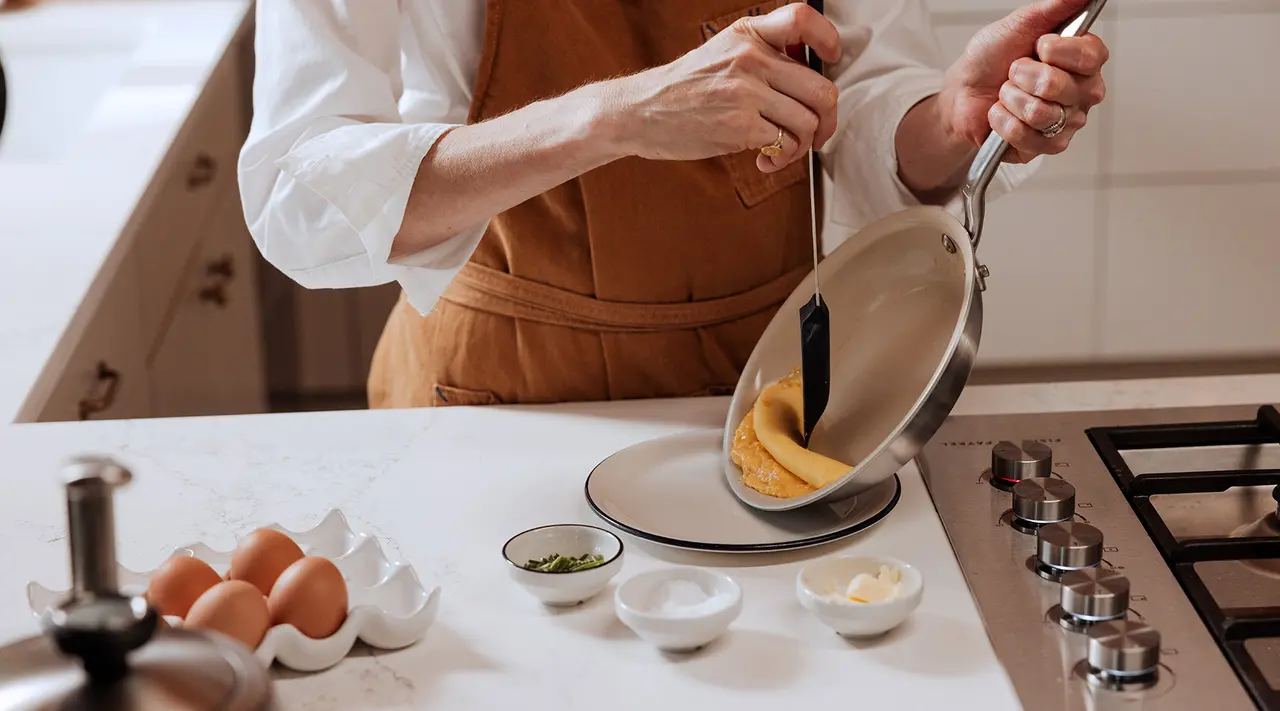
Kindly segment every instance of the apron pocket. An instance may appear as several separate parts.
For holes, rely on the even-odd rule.
[[[740,200],[746,208],[752,208],[804,179],[807,175],[807,153],[797,160],[780,171],[772,174],[762,173],[756,165],[757,150],[722,157],[718,158],[725,165]]]
[[[501,404],[499,399],[491,392],[487,390],[469,389],[437,384],[433,387],[432,404],[437,407],[446,406],[480,406]]]
[[[772,174],[762,174],[756,166],[757,149],[717,158],[726,169],[743,205],[749,208],[759,204],[781,191],[795,184],[807,176],[806,161],[803,157],[782,170]],[[746,4],[742,9],[703,22],[699,28],[703,42],[708,40],[740,18],[765,15],[796,0],[768,0],[764,2],[757,1]]]

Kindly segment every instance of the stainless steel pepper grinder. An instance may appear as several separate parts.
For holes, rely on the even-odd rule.
[[[133,475],[122,465],[105,457],[79,457],[66,466],[65,486],[72,587],[63,603],[41,616],[43,634],[0,648],[0,711],[130,711],[142,709],[264,711],[273,707],[271,680],[267,668],[242,644],[217,634],[168,627],[143,596],[131,597],[120,594],[117,575],[113,500],[115,488],[128,484]]]

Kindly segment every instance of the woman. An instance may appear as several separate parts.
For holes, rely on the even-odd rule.
[[[825,13],[777,0],[258,0],[254,123],[240,162],[241,191],[250,230],[267,260],[308,288],[356,287],[398,281],[404,291],[378,346],[368,392],[372,407],[570,401],[729,393],[766,323],[811,266],[806,150],[821,149],[825,177],[824,250],[880,215],[922,202],[942,205],[953,196],[977,147],[992,129],[1010,142],[1009,163],[1063,151],[1105,92],[1100,72],[1108,50],[1098,38],[1044,36],[1083,8],[1084,0],[1041,0],[982,30],[945,74],[933,68],[937,48],[922,0],[827,0]],[[825,78],[787,55],[804,44],[827,63]],[[1007,190],[1026,174],[1006,165],[993,190]]]

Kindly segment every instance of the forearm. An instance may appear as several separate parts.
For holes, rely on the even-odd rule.
[[[898,173],[901,181],[922,203],[939,205],[947,202],[961,185],[977,149],[953,133],[945,120],[940,95],[934,95],[916,104],[905,116],[896,131],[895,142],[898,159]]]
[[[410,194],[402,225],[392,245],[391,260],[435,246],[466,229],[564,182],[626,155],[617,138],[621,97],[610,81],[584,87],[480,123],[457,127],[442,136],[421,163]]]

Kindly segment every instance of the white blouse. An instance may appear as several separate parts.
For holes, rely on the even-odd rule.
[[[347,288],[399,282],[413,307],[426,314],[477,246],[488,220],[471,226],[437,246],[391,263],[388,259],[419,164],[443,131],[466,120],[482,47],[485,0],[258,0],[256,7],[256,74],[253,94],[254,118],[238,165],[241,195],[249,230],[266,260],[306,288]],[[939,50],[923,0],[826,0],[826,15],[840,30],[869,25],[874,35],[862,56],[828,67],[828,75],[839,87],[838,134],[823,150],[827,212],[823,227],[823,251],[828,253],[853,231],[882,216],[917,203],[898,179],[894,137],[900,120],[915,103],[939,91],[942,83]],[[1024,180],[1032,168],[1004,166],[989,190],[990,200]]]

